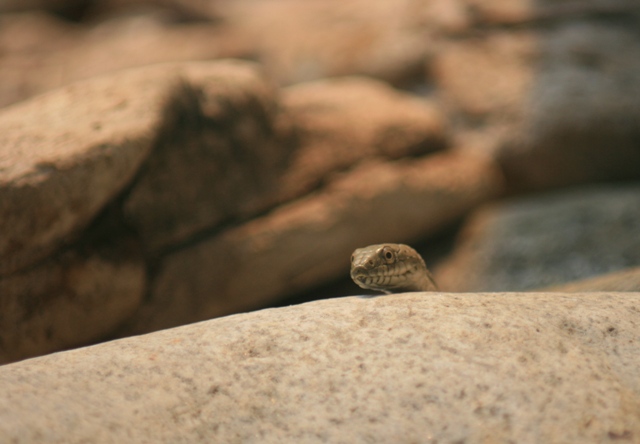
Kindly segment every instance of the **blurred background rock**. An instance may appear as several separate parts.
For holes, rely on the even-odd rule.
[[[347,278],[349,254],[356,247],[379,242],[407,242],[418,246],[445,291],[511,291],[547,287],[640,265],[640,187],[640,7],[636,1],[314,0],[0,1],[0,361],[5,362],[111,338],[150,331],[241,311],[362,292]]]

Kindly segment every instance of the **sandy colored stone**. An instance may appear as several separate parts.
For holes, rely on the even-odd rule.
[[[437,282],[448,291],[497,291],[538,289],[596,276],[640,265],[640,237],[638,233],[640,202],[640,187],[636,185],[587,187],[550,194],[517,198],[482,208],[470,218],[464,227],[453,255],[434,271]],[[587,291],[586,287],[579,287],[579,291]]]
[[[428,236],[460,217],[478,204],[498,195],[501,190],[500,176],[491,164],[469,158],[443,153],[412,161],[378,162],[363,165],[337,179],[324,189],[235,228],[226,231],[164,257],[151,284],[151,296],[126,329],[125,334],[146,332],[263,306],[267,303],[348,273],[350,253],[357,247],[380,242],[407,241]]]
[[[88,14],[91,18],[100,18],[109,17],[113,15],[134,14],[142,10],[152,14],[158,14],[165,17],[169,16],[171,21],[177,24],[195,22],[212,22],[217,25],[220,18],[218,11],[221,2],[217,1],[185,0],[102,0],[99,2],[90,2]]]
[[[545,291],[564,292],[606,291],[612,291],[621,292],[623,291],[636,292],[640,291],[640,267],[635,267],[620,271],[564,284],[545,289]]]
[[[33,268],[7,277],[0,277],[0,364],[73,347],[85,345],[103,338],[132,315],[141,303],[146,289],[146,271],[142,256],[120,239],[112,241],[120,246],[113,245],[90,249],[77,246],[54,256]]]
[[[34,359],[0,367],[0,435],[14,443],[139,442],[418,442],[564,442],[633,443],[640,435],[640,324],[638,320],[640,293],[512,293],[482,294],[410,293],[374,298],[348,297],[238,315]]]

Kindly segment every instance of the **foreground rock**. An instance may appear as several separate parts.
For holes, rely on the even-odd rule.
[[[545,195],[515,199],[509,202],[489,206],[478,211],[464,227],[459,243],[451,258],[435,270],[436,279],[446,291],[487,291],[530,290],[569,282],[640,265],[640,238],[638,234],[638,222],[640,218],[640,185],[617,185],[585,188]]]
[[[635,442],[640,436],[640,326],[637,321],[640,293],[608,293],[576,294],[538,293],[469,294],[414,293],[375,298],[350,297],[238,315],[44,357],[0,367],[0,436],[14,443],[43,442],[407,442]]]

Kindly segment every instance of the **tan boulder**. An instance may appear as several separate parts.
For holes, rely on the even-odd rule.
[[[514,123],[518,123],[523,114],[527,95],[531,89],[534,79],[534,64],[538,51],[538,36],[532,31],[527,30],[518,32],[508,31],[489,33],[485,38],[463,39],[445,43],[433,60],[431,69],[442,96],[451,109],[458,113],[466,114],[468,118],[483,119],[507,119]]]
[[[640,334],[637,315],[640,293],[508,293],[486,294],[409,293],[375,298],[349,297],[237,315],[57,354],[0,367],[0,436],[14,443],[141,442],[425,442],[635,442],[640,435]]]

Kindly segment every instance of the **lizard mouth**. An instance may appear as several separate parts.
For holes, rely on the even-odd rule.
[[[354,281],[360,286],[364,288],[378,290],[384,290],[394,288],[397,286],[402,286],[408,279],[412,271],[408,270],[402,273],[390,275],[380,275],[361,273],[353,273],[351,276]]]

